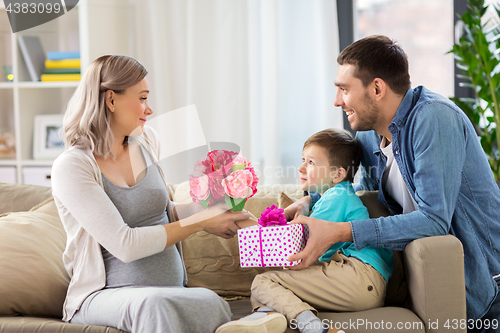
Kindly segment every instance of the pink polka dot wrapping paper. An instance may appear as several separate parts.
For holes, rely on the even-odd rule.
[[[299,264],[301,260],[290,262],[286,258],[301,251],[305,247],[308,236],[308,229],[301,224],[285,224],[287,225],[271,226],[266,227],[254,226],[237,230],[239,247],[240,263],[240,267],[261,267],[294,266]]]

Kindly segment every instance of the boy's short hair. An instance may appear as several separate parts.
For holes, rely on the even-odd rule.
[[[348,64],[356,67],[355,76],[360,79],[365,87],[372,82],[375,78],[379,78],[385,81],[392,90],[399,95],[405,95],[407,91],[411,86],[409,71],[408,59],[406,54],[396,42],[385,36],[379,35],[372,35],[359,40],[346,47],[338,56],[337,61],[340,65]]]
[[[310,145],[316,145],[324,149],[327,155],[330,167],[343,167],[346,171],[346,176],[343,180],[353,182],[356,173],[359,167],[361,156],[361,147],[358,141],[353,137],[351,133],[345,130],[332,128],[323,130],[312,135],[304,144],[303,150]]]

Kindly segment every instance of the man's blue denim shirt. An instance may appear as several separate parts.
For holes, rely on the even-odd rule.
[[[467,317],[472,320],[482,317],[488,310],[497,295],[498,287],[492,277],[500,273],[500,192],[475,130],[466,115],[451,101],[422,87],[418,87],[406,93],[389,128],[392,135],[392,147],[395,159],[410,193],[418,204],[418,210],[411,213],[351,222],[352,231],[355,247],[360,249],[366,246],[382,247],[402,251],[406,244],[415,239],[429,236],[453,234],[462,242],[465,254],[465,272],[467,307]],[[363,148],[361,167],[361,181],[356,190],[379,190],[379,201],[396,214],[400,214],[403,210],[380,186],[387,160],[380,150],[381,137],[374,131],[357,132],[357,137]]]

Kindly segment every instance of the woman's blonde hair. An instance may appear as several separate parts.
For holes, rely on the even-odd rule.
[[[106,55],[95,60],[88,68],[75,92],[70,100],[63,121],[65,147],[77,147],[83,149],[90,149],[95,155],[106,157],[110,154],[113,143],[113,138],[110,126],[110,111],[106,104],[105,95],[107,90],[112,90],[116,93],[121,94],[128,88],[140,82],[147,74],[146,69],[136,60],[126,56]]]

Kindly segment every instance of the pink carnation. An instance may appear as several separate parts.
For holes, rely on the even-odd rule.
[[[241,156],[237,156],[233,161],[233,166],[242,165],[245,167],[246,167],[249,162],[245,158]]]
[[[193,199],[197,202],[201,200],[207,200],[210,195],[210,185],[208,176],[200,173],[195,173],[191,178],[189,182],[190,188],[190,193]]]
[[[200,172],[204,174],[208,174],[208,173],[212,172],[211,164],[209,159],[207,158],[201,158],[196,162],[194,167],[195,173],[198,172]]]
[[[259,179],[256,174],[253,166],[251,162],[250,162],[245,158],[241,156],[237,156],[233,161],[233,166],[239,166],[243,165],[245,171],[246,170],[247,170],[252,173],[253,178],[253,182],[250,186],[252,190],[252,194],[250,197],[256,194],[257,190],[257,185],[259,181]]]
[[[251,163],[247,161],[245,170],[247,170],[252,173],[253,179],[253,181],[251,185],[250,186],[253,192],[251,196],[249,198],[256,194],[257,192],[257,187],[259,180]]]
[[[259,219],[258,220],[259,225],[264,226],[262,227],[278,225],[283,225],[287,224],[287,221],[283,209],[278,209],[275,205],[271,205],[273,206],[266,208],[266,210],[261,214],[261,218]]]
[[[208,157],[211,163],[212,171],[225,177],[231,172],[233,159],[239,154],[231,151],[221,150],[215,150],[208,153]]]
[[[225,192],[224,188],[222,185],[223,176],[220,175],[214,172],[208,175],[209,179],[210,187],[212,195],[214,199],[214,200],[218,200],[222,198],[224,198]]]
[[[227,195],[233,198],[247,198],[253,195],[253,191],[251,187],[253,180],[253,176],[251,172],[247,170],[236,170],[224,179],[222,181],[222,185]]]
[[[257,184],[259,180],[251,163],[243,157],[239,156],[237,152],[222,150],[215,150],[209,152],[206,157],[199,160],[195,163],[194,172],[190,177],[190,194],[194,202],[200,203],[202,200],[205,208],[208,199],[208,206],[224,198],[226,194],[233,198],[243,198],[247,199],[252,196],[257,192]],[[233,169],[234,166],[239,166]]]

